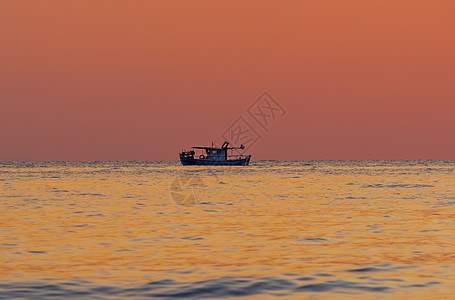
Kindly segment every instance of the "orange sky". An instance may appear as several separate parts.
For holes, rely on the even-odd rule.
[[[283,118],[274,121],[267,132],[251,122],[263,137],[251,150],[254,159],[455,159],[455,1],[384,0],[244,1],[3,1],[0,6],[0,160],[177,160],[180,149],[195,145],[208,144],[213,140],[221,141],[219,136],[238,116],[247,116],[246,108],[265,90],[288,112]]]

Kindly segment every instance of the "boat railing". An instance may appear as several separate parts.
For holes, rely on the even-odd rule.
[[[236,155],[230,155],[226,156],[229,158],[236,159],[243,159],[248,157],[250,155],[244,155],[238,154]]]

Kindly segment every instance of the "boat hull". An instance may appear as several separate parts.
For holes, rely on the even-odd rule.
[[[249,160],[250,162],[251,155],[249,155],[243,158],[237,159],[220,160],[206,159],[199,159],[188,157],[183,157],[180,153],[180,160],[182,164],[182,165],[186,166],[187,165],[193,165],[214,166],[245,166],[249,165]]]

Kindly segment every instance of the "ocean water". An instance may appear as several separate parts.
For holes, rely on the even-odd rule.
[[[0,162],[0,298],[47,298],[118,299],[173,298],[196,299],[210,298],[299,299],[329,299],[454,298],[455,291],[455,161],[254,161],[249,167],[184,167],[174,162]]]

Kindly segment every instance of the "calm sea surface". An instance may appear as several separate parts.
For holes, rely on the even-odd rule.
[[[0,163],[0,298],[82,298],[86,299],[203,298],[237,297],[242,298],[380,299],[401,298],[454,298],[455,291],[455,161],[254,161],[250,167],[182,167],[176,162],[72,162]]]

